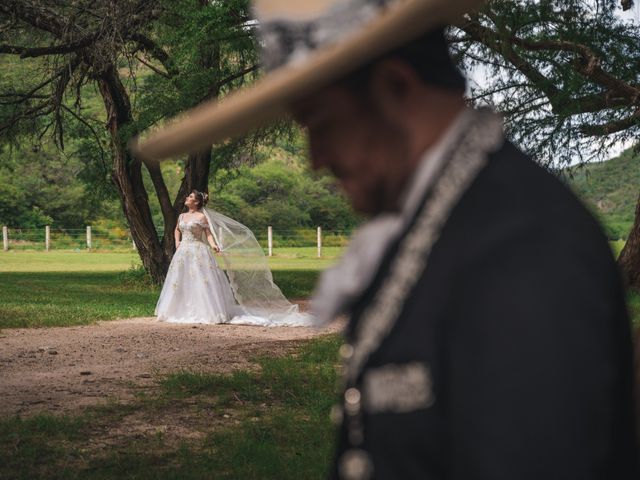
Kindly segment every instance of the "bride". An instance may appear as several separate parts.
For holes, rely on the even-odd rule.
[[[184,200],[188,211],[179,216],[175,232],[176,251],[171,263],[155,310],[158,320],[176,323],[222,323],[269,326],[307,326],[312,324],[311,317],[298,311],[298,306],[288,302],[273,280],[263,252],[251,231],[243,225],[217,212],[205,208],[208,198],[208,194],[195,190]],[[213,252],[219,253],[224,269],[220,268]]]

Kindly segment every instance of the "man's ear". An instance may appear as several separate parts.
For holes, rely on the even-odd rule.
[[[406,62],[396,59],[387,59],[379,62],[374,66],[369,79],[369,95],[371,100],[380,112],[392,121],[403,123],[407,121],[408,110],[417,97],[413,95],[423,86],[417,74]]]

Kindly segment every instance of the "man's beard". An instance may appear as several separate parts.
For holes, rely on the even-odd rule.
[[[386,139],[384,159],[386,168],[379,168],[375,185],[365,192],[367,198],[361,201],[361,205],[352,204],[355,210],[369,216],[373,216],[384,213],[396,212],[401,209],[400,201],[402,193],[414,173],[409,166],[409,143],[407,131],[387,121],[381,120],[379,129],[375,129],[378,132],[383,131]]]

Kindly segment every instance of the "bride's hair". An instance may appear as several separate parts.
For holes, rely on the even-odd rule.
[[[197,199],[198,205],[198,209],[200,209],[206,205],[208,201],[209,197],[207,193],[198,191],[198,190],[193,189],[190,193],[194,194],[196,199]]]

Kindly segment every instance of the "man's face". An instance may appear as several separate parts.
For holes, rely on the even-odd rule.
[[[387,120],[366,99],[341,86],[331,86],[295,104],[294,115],[297,121],[307,129],[311,162],[314,169],[327,168],[333,173],[348,196],[355,210],[367,214],[373,214],[396,209],[399,195],[406,178],[406,172],[403,167],[405,158],[408,154],[406,137],[400,128]]]

